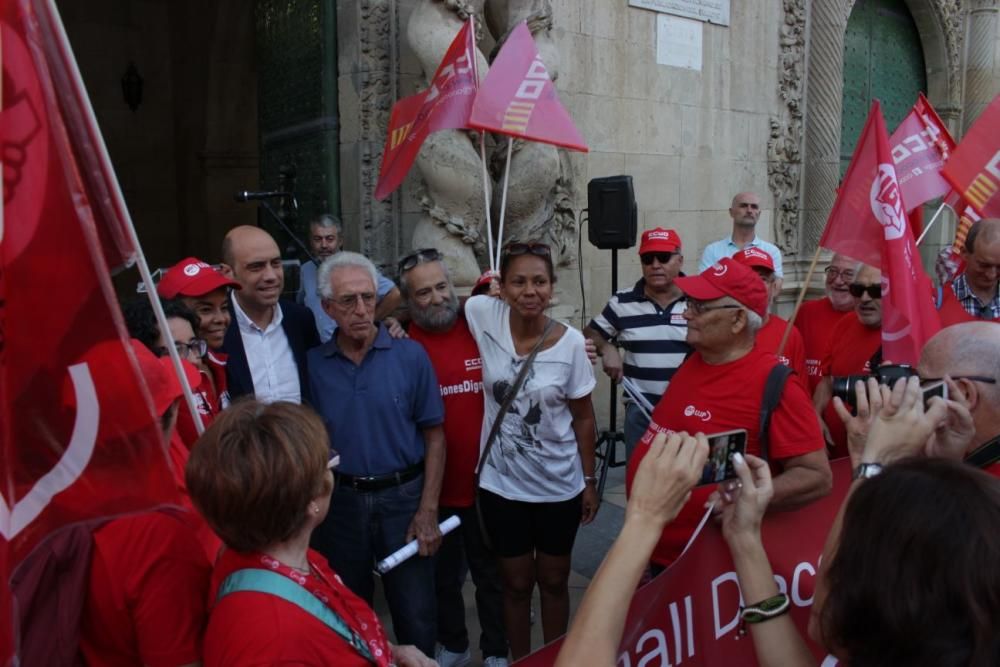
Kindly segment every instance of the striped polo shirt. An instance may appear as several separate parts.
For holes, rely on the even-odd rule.
[[[598,332],[608,341],[618,344],[623,350],[623,374],[634,382],[650,403],[655,407],[668,385],[670,380],[691,349],[686,342],[687,324],[683,316],[687,303],[683,296],[663,309],[654,301],[647,298],[644,292],[645,281],[641,278],[632,289],[620,291],[611,298],[601,313],[590,321],[589,327]]]

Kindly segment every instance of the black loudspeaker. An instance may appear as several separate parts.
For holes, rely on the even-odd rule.
[[[637,225],[637,206],[635,201],[632,178],[629,174],[591,179],[588,185],[588,237],[591,244],[600,249],[625,249],[633,247],[636,243]]]

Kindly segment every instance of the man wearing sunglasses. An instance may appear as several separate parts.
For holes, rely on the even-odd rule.
[[[824,353],[821,368],[822,377],[813,394],[813,402],[826,427],[824,435],[831,450],[831,459],[847,455],[846,431],[831,402],[833,376],[866,375],[872,373],[871,360],[881,348],[881,272],[874,267],[863,264],[848,289],[854,300],[854,316],[845,316],[841,318],[831,332],[829,344]]]
[[[938,306],[943,326],[965,321],[981,320],[1000,321],[1000,219],[984,219],[973,223],[966,237],[962,257],[966,269],[950,283],[941,286],[938,291]]]
[[[318,269],[324,260],[340,251],[343,245],[343,226],[338,218],[330,214],[323,214],[314,219],[310,224],[309,243],[315,262],[308,260],[301,265],[300,274],[300,285],[296,297],[297,302],[306,306],[313,312],[321,342],[329,341],[337,326],[336,321],[324,311],[317,278]],[[401,301],[400,292],[393,282],[380,273],[377,273],[375,321],[382,321],[398,307]]]
[[[686,342],[687,324],[683,315],[687,305],[683,294],[674,281],[679,275],[683,261],[680,238],[676,231],[657,227],[642,234],[639,252],[642,265],[642,278],[631,288],[613,295],[600,314],[594,317],[584,331],[585,335],[594,342],[601,356],[604,371],[614,383],[627,376],[652,405],[656,405],[666,389],[670,380],[691,349]],[[631,456],[639,439],[646,430],[649,420],[631,399],[626,398],[624,432],[627,458]],[[624,356],[619,352],[618,345],[624,350]]]
[[[814,392],[821,379],[821,371],[822,357],[830,342],[832,331],[839,320],[854,309],[855,301],[849,290],[849,286],[853,282],[860,267],[860,262],[836,253],[825,270],[825,296],[818,299],[807,301],[802,304],[795,319],[794,323],[802,335],[805,349],[807,374],[810,393]]]

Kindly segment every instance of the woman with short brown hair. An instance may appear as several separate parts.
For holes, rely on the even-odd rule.
[[[307,664],[424,666],[434,663],[412,646],[391,646],[374,611],[343,584],[320,554],[309,549],[310,535],[327,514],[337,457],[331,455],[327,433],[319,417],[309,408],[286,402],[266,404],[250,399],[238,402],[219,416],[194,447],[186,472],[187,485],[196,506],[226,545],[213,571],[212,587],[214,604],[204,642],[204,665],[233,665],[283,663]]]

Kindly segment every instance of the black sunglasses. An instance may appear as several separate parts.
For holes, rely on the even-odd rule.
[[[962,380],[962,379],[989,384],[997,384],[998,382],[996,378],[988,376],[972,375],[958,375],[950,377],[953,381]],[[920,381],[921,387],[943,381],[945,378],[925,378],[921,377]]]
[[[398,273],[402,273],[411,270],[416,266],[423,263],[442,260],[442,256],[438,250],[434,248],[423,248],[405,256],[398,261]]]
[[[870,298],[875,299],[880,299],[882,295],[880,284],[865,285],[858,283],[851,283],[848,287],[849,293],[856,298],[860,298],[867,292]]]
[[[551,250],[549,245],[542,243],[521,243],[511,243],[506,246],[503,251],[503,256],[507,257],[511,257],[529,254],[545,257],[551,257]]]
[[[661,264],[666,264],[671,260],[675,253],[667,252],[648,252],[640,255],[640,258],[643,265],[653,265],[654,260],[659,262]]]

